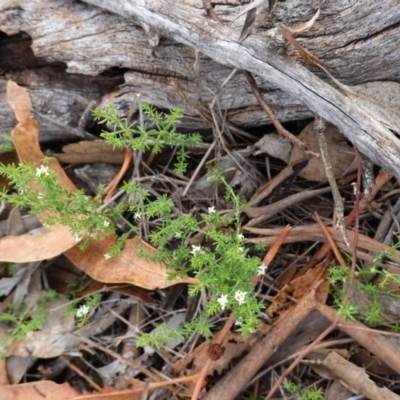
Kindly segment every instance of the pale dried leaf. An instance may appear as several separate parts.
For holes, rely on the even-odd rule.
[[[29,332],[24,340],[15,340],[8,354],[23,357],[31,356],[35,358],[51,358],[56,357],[73,348],[79,343],[79,338],[71,333],[75,326],[75,320],[74,316],[67,316],[65,312],[65,306],[70,302],[66,297],[60,296],[59,298],[52,300],[48,303],[48,309],[54,311],[48,313],[47,318],[41,330]]]
[[[115,148],[103,140],[96,140],[94,141],[83,141],[67,145],[62,148],[64,153],[54,155],[54,157],[58,159],[59,162],[64,163],[76,164],[85,163],[97,163],[118,164],[122,164],[124,157],[124,149]]]
[[[352,147],[348,145],[346,139],[339,131],[336,127],[330,124],[326,124],[326,139],[334,177],[339,179],[351,164],[354,158],[354,151]],[[309,161],[307,165],[299,174],[300,177],[308,180],[320,182],[326,182],[327,179],[323,162],[321,158],[312,157]],[[314,131],[314,123],[312,122],[305,127],[298,138],[308,143],[310,151],[319,152],[319,147],[316,135]],[[306,157],[301,149],[294,147],[289,162],[291,164],[295,164],[307,158]]]
[[[252,26],[256,19],[256,16],[257,8],[253,8],[247,12],[246,19],[239,38],[238,41],[239,42],[243,41],[248,35]]]
[[[29,357],[9,356],[7,359],[7,374],[9,378],[11,384],[17,384],[21,382],[27,371],[35,362],[35,358],[28,356]]]
[[[310,20],[303,24],[297,26],[291,27],[287,27],[287,28],[290,32],[292,35],[301,33],[305,32],[310,29],[318,18],[320,14],[320,9],[318,9],[316,13]]]
[[[249,4],[242,9],[241,12],[233,19],[235,20],[257,7],[261,5],[266,1],[264,0],[255,0]]]
[[[271,133],[263,136],[254,146],[260,150],[255,152],[255,156],[261,153],[265,153],[272,157],[279,159],[288,164],[293,146],[287,138],[283,138],[282,136],[275,133]]]
[[[60,225],[56,225],[47,228],[47,232],[37,236],[6,236],[0,239],[0,262],[12,262],[23,263],[33,261],[38,261],[55,257],[56,256],[76,245],[76,241],[72,235],[70,230],[68,227]]]

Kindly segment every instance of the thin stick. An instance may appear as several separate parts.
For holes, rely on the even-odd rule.
[[[68,360],[65,356],[61,355],[60,354],[60,359],[72,370],[78,375],[91,385],[96,391],[101,392],[102,388],[97,384],[88,376],[75,365]]]
[[[285,129],[275,115],[263,97],[252,74],[247,71],[243,71],[243,73],[247,79],[256,98],[260,106],[265,112],[269,118],[279,134],[289,139],[292,144],[304,150],[305,154],[319,158],[320,154],[308,150],[308,144],[300,140],[290,132]]]
[[[186,186],[182,194],[182,197],[186,196],[187,193],[193,182],[197,176],[200,170],[203,166],[211,152],[214,148],[216,144],[216,143],[214,140],[212,143],[205,154],[195,170],[189,181]]]
[[[129,148],[125,150],[125,154],[123,163],[118,173],[114,178],[107,186],[105,190],[106,196],[103,202],[107,202],[114,195],[118,185],[128,169],[133,159],[133,153],[131,148]]]
[[[362,162],[356,147],[354,147],[357,159],[358,169],[357,173],[356,190],[356,197],[354,207],[354,221],[355,219],[354,228],[354,238],[352,250],[352,262],[351,266],[350,277],[343,300],[343,305],[346,304],[351,295],[353,285],[355,277],[355,272],[357,256],[358,237],[359,229],[360,198],[361,183],[362,167]]]
[[[325,243],[317,253],[313,255],[309,262],[299,271],[304,273],[311,268],[321,261],[330,251],[330,247],[329,243]],[[392,175],[388,172],[384,171],[377,176],[375,184],[370,195],[370,199],[374,198],[380,189],[391,179]],[[348,226],[354,221],[355,215],[355,210],[354,210],[348,214],[345,219],[345,225]],[[368,203],[367,198],[362,198],[359,203],[359,210],[362,211],[367,207]]]
[[[342,256],[341,255],[329,231],[319,216],[318,213],[315,213],[314,216],[317,222],[328,241],[334,253],[336,258],[339,263],[343,268],[346,267],[346,263]]]
[[[314,130],[316,134],[320,149],[325,170],[332,192],[333,197],[337,212],[337,227],[339,227],[342,233],[345,242],[350,248],[350,242],[347,234],[346,227],[344,221],[344,207],[343,200],[340,194],[333,172],[332,164],[330,158],[327,144],[325,134],[325,130],[326,126],[322,118],[317,116],[314,123]]]

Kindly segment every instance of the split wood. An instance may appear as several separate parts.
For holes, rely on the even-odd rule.
[[[311,111],[337,126],[344,135],[364,154],[374,163],[383,167],[400,179],[400,140],[387,128],[367,111],[357,106],[353,100],[332,86],[324,82],[313,73],[298,63],[270,48],[264,36],[256,34],[250,36],[241,43],[237,42],[238,32],[230,27],[216,23],[198,13],[193,12],[193,7],[168,0],[130,0],[111,2],[104,0],[85,0],[85,2],[118,14],[139,24],[147,31],[154,30],[158,35],[170,38],[200,51],[217,62],[250,72],[268,81],[303,102]]]

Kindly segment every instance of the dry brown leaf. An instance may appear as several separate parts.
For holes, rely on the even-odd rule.
[[[396,375],[396,373],[393,369],[388,366],[381,360],[375,355],[363,348],[358,348],[354,353],[351,358],[351,362],[357,365],[363,365],[365,369],[369,372],[380,376],[391,375]]]
[[[354,152],[351,146],[348,145],[346,139],[334,125],[326,124],[326,129],[325,134],[333,171],[335,178],[340,178],[350,165],[354,159]],[[307,165],[299,174],[300,177],[309,180],[321,182],[326,182],[327,179],[323,162],[321,158],[312,157]],[[298,138],[308,143],[310,151],[319,152],[319,147],[314,129],[314,123],[312,122],[303,129]],[[301,149],[294,147],[290,158],[289,164],[293,165],[305,159],[306,157]]]
[[[25,399],[34,400],[52,399],[74,400],[79,395],[68,383],[58,384],[51,381],[39,381],[37,382],[33,382],[16,385],[6,385],[0,387],[1,395],[2,399],[17,400],[27,400]]]
[[[368,398],[372,400],[398,400],[399,396],[387,389],[378,387],[369,377],[365,371],[365,368],[356,366],[343,358],[334,352],[332,352],[322,361],[316,362],[316,367],[322,366],[325,367],[351,391],[356,394],[362,393]],[[312,361],[308,362],[313,365]]]
[[[76,245],[76,241],[69,228],[61,225],[55,225],[47,229],[47,233],[37,236],[11,237],[7,236],[0,239],[0,261],[17,262],[22,262],[37,261],[53,257]],[[39,129],[38,124],[35,120],[31,119],[31,103],[29,94],[27,90],[18,86],[15,82],[7,81],[7,99],[19,122],[12,132],[14,142],[20,161],[28,163],[37,166],[42,165],[44,156],[40,149],[38,139]],[[56,160],[52,159],[48,165],[58,173],[59,178],[64,186],[72,190],[76,189],[72,182],[70,181]],[[43,217],[38,216],[43,222]]]
[[[279,310],[286,310],[287,308],[284,304],[290,295],[294,300],[301,300],[321,278],[326,279],[318,287],[315,294],[316,300],[324,304],[328,295],[329,284],[326,280],[328,273],[325,263],[320,263],[314,268],[307,271],[305,275],[299,277],[293,280],[282,288],[274,298],[267,310],[268,315],[272,316],[275,313],[279,312]]]
[[[42,260],[52,258],[62,253],[72,247],[76,245],[76,241],[72,236],[69,228],[61,225],[56,225],[48,228],[46,233],[36,236],[6,236],[0,239],[0,262],[14,262],[21,263]]]
[[[243,336],[229,331],[221,346],[225,348],[225,350],[219,359],[213,361],[207,374],[211,375],[216,371],[221,374],[229,365],[232,360],[242,355],[244,351],[249,351],[253,346],[258,337],[254,335]],[[181,373],[188,368],[190,363],[190,374],[194,374],[200,371],[208,359],[207,349],[211,343],[207,342],[204,342],[192,351],[187,353],[185,357],[174,364],[174,371],[177,373]]]
[[[147,253],[154,255],[155,249],[138,237],[128,240],[125,245],[123,252],[120,256],[106,260],[104,256],[108,248],[115,244],[116,237],[109,237],[96,241],[92,240],[88,249],[83,252],[76,246],[64,253],[81,270],[86,273],[94,279],[106,283],[130,283],[148,289],[165,288],[180,283],[189,283],[194,284],[199,282],[194,278],[186,278],[171,280],[167,280],[167,270],[165,265],[147,260],[139,256],[137,252],[140,247]]]
[[[68,227],[57,225],[48,228],[47,234],[34,237],[5,237],[0,240],[0,261],[25,262],[50,258],[65,252],[66,256],[80,269],[96,280],[107,283],[130,283],[148,289],[163,288],[180,283],[198,283],[196,279],[190,278],[167,280],[168,271],[165,265],[145,260],[137,256],[137,247],[142,247],[149,253],[156,251],[139,238],[128,240],[122,254],[109,260],[105,260],[104,255],[117,239],[116,235],[100,240],[91,240],[88,248],[84,253],[76,246],[76,241]],[[38,137],[39,131],[37,122],[31,118],[31,101],[28,91],[11,81],[7,81],[7,98],[16,115],[19,122],[12,133],[20,161],[34,165],[41,166],[44,156],[39,147]],[[75,185],[69,179],[56,159],[51,158],[49,165],[57,174],[61,184],[65,189],[76,190]],[[45,220],[45,215],[37,216],[41,221]]]
[[[76,293],[78,297],[87,296],[100,291],[109,292],[114,292],[138,299],[144,303],[154,303],[153,298],[148,293],[148,291],[136,286],[128,284],[122,284],[115,285],[111,284],[107,285],[102,282],[95,281],[88,277],[87,276],[87,281],[81,279],[80,284],[84,287]],[[68,282],[83,276],[83,273],[71,272],[58,263],[45,271],[50,287],[58,292],[64,294],[71,291],[71,288],[67,287]],[[74,288],[74,290],[78,289],[78,285]]]
[[[112,164],[122,164],[124,157],[125,150],[115,148],[103,140],[97,140],[93,141],[84,141],[67,145],[62,148],[64,154],[55,154],[54,157],[58,159],[59,162],[64,163],[76,164],[85,163],[94,163],[98,162]]]
[[[0,392],[3,385],[9,385],[10,383],[10,381],[7,370],[7,360],[3,357],[0,361]]]

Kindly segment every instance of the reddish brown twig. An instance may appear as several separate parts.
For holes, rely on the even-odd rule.
[[[217,15],[216,14],[212,6],[211,1],[212,0],[203,0],[205,10],[206,10],[211,19],[218,23],[221,23],[221,21]]]
[[[114,194],[117,187],[119,183],[129,167],[132,161],[133,157],[133,153],[131,148],[130,148],[126,150],[124,160],[120,170],[116,176],[114,178],[107,186],[104,192],[106,195],[104,202],[105,203],[111,199]]]
[[[291,225],[287,225],[281,232],[277,238],[274,243],[270,248],[263,260],[263,264],[267,267],[272,261],[276,255],[283,243],[290,233],[291,229]],[[262,275],[258,274],[252,279],[253,286],[254,285],[256,285],[259,281]]]
[[[260,106],[266,113],[279,134],[289,139],[292,144],[296,146],[305,151],[307,155],[316,157],[320,157],[320,154],[308,150],[308,144],[300,140],[290,132],[285,129],[275,115],[263,97],[252,74],[247,71],[243,71],[243,73],[247,79],[254,94]]]
[[[340,253],[337,246],[332,237],[329,231],[319,216],[317,212],[314,215],[317,222],[328,241],[334,253],[337,260],[342,267],[346,267],[346,263]]]
[[[371,194],[367,201],[367,198],[362,198],[359,202],[359,213],[366,209],[368,205],[368,201],[372,200],[385,184],[391,179],[392,175],[388,172],[384,171],[377,176],[375,184],[371,191]],[[300,272],[304,274],[307,270],[311,268],[324,259],[331,249],[330,245],[329,243],[325,243],[318,252],[314,255],[312,257],[306,265],[302,268]],[[345,227],[349,226],[354,220],[355,216],[355,209],[345,217]]]

